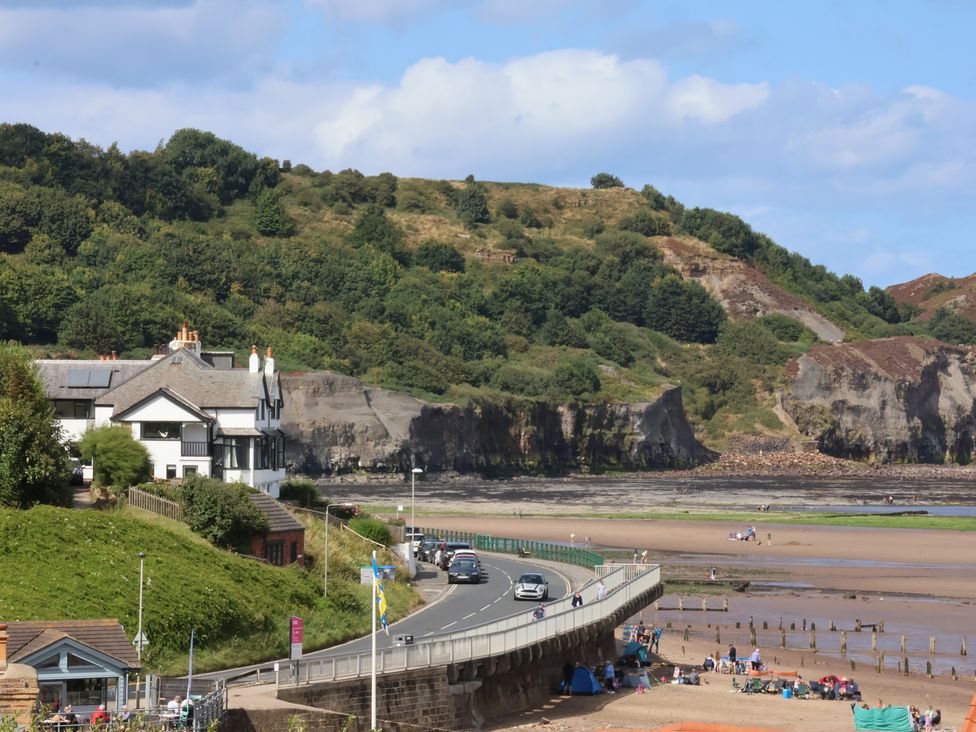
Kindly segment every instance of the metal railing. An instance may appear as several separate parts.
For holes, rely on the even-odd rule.
[[[528,541],[520,539],[491,536],[468,532],[447,531],[435,529],[423,528],[421,530],[427,538],[437,537],[446,541],[465,541],[471,544],[472,548],[487,551],[527,556],[532,558],[556,561],[591,568],[604,563],[604,557],[598,553],[578,547],[540,541]]]
[[[529,610],[502,619],[437,637],[425,642],[384,649],[376,653],[376,669],[378,674],[400,672],[466,662],[498,655],[529,646],[601,621],[660,583],[660,565],[610,565],[602,578],[606,588],[606,596],[598,600],[598,583],[592,582],[583,588],[584,605],[573,609],[569,596],[546,606],[547,616],[540,620],[534,620]],[[281,684],[347,679],[371,674],[371,653],[358,653],[305,659],[295,664],[281,664],[276,679]],[[259,679],[261,673],[275,675],[269,666],[258,670]]]
[[[216,690],[194,702],[194,712],[191,729],[195,732],[208,730],[213,722],[220,719],[224,714],[227,708],[227,687],[221,684]]]
[[[186,457],[210,457],[210,443],[205,441],[181,441],[181,456]]]

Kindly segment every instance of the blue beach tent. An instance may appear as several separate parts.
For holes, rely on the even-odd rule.
[[[575,669],[572,681],[572,694],[592,695],[602,693],[603,689],[590,669],[581,667]]]

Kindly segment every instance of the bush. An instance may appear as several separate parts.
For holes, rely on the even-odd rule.
[[[815,337],[811,331],[800,322],[795,319],[780,313],[771,313],[758,319],[757,322],[768,330],[780,341],[792,343],[797,342],[803,339],[812,341]]]
[[[555,395],[559,397],[568,397],[578,398],[583,396],[596,394],[601,389],[601,382],[597,369],[589,362],[579,359],[574,359],[558,366],[554,371],[550,381],[550,385]]]
[[[392,542],[392,535],[386,523],[378,519],[365,517],[358,517],[350,520],[348,524],[349,528],[366,538],[381,544],[388,547]]]
[[[756,323],[740,322],[726,322],[722,327],[717,343],[718,348],[724,355],[741,357],[752,363],[771,365],[784,363],[790,356],[789,352],[781,346],[772,333],[766,328]]]
[[[594,175],[591,179],[591,184],[594,189],[623,188],[624,184],[620,178],[609,173],[601,172]]]
[[[450,244],[431,240],[426,240],[418,246],[413,255],[413,265],[426,267],[433,272],[447,271],[452,272],[463,272],[465,268],[465,262],[463,254]]]
[[[77,445],[82,457],[93,462],[94,479],[97,483],[110,488],[117,494],[126,494],[129,486],[151,478],[151,466],[148,453],[143,445],[134,440],[129,429],[123,426],[107,426],[87,431]]]
[[[212,478],[191,475],[184,480],[180,497],[180,502],[187,523],[192,530],[216,546],[247,550],[251,539],[264,535],[268,529],[267,519],[248,497],[254,490],[241,483],[227,484]]]
[[[320,504],[320,494],[316,485],[313,481],[306,479],[289,479],[282,483],[280,489],[280,498],[283,500],[297,501],[300,507],[310,508]]]
[[[695,208],[684,211],[678,229],[711,245],[716,250],[740,258],[749,258],[759,246],[759,240],[749,225],[740,218],[730,213],[722,212],[706,208]]]

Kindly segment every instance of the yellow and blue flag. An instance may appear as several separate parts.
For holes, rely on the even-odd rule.
[[[373,579],[376,591],[377,612],[380,618],[380,622],[384,631],[389,635],[387,615],[387,604],[375,553],[377,552],[373,551],[372,558]]]

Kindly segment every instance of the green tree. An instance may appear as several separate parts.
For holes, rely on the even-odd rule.
[[[95,481],[101,485],[110,488],[117,494],[126,494],[129,486],[148,480],[151,476],[151,466],[149,456],[144,446],[135,440],[127,427],[120,425],[114,425],[88,430],[77,444],[82,457],[92,461]]]
[[[505,198],[498,202],[496,209],[496,215],[501,218],[509,219],[513,220],[519,218],[519,210],[515,202],[510,198]]]
[[[591,177],[591,184],[594,189],[599,189],[620,188],[624,187],[623,181],[618,177],[606,172],[600,172]]]
[[[769,330],[754,322],[738,322],[726,321],[721,328],[721,333],[717,341],[717,348],[723,355],[740,357],[751,363],[755,363],[770,365],[783,363],[790,358],[790,353],[779,343],[774,335]]]
[[[580,359],[572,359],[562,363],[553,371],[550,381],[550,387],[555,397],[563,398],[567,397],[576,398],[594,395],[599,392],[601,385],[599,374],[595,366],[586,360]]]
[[[273,189],[265,189],[258,195],[254,217],[254,225],[258,232],[266,236],[273,236],[282,237],[290,235],[294,229],[294,223],[285,209],[280,199],[280,195]]]
[[[465,272],[465,260],[463,254],[450,244],[430,239],[421,243],[413,253],[413,265],[426,267],[433,272],[447,271],[452,272]]]
[[[486,223],[490,221],[490,215],[487,202],[487,195],[482,185],[474,180],[473,176],[467,176],[465,188],[455,193],[455,210],[460,219],[468,226],[472,226],[478,223]]]
[[[867,292],[865,306],[868,311],[888,323],[896,323],[901,322],[901,314],[898,304],[889,292],[876,286],[871,286]]]
[[[61,441],[60,427],[51,402],[28,354],[23,348],[13,343],[0,344],[0,506],[15,507],[27,507],[36,503],[48,503],[66,506],[71,505],[71,491],[68,485],[69,469],[68,453]]]
[[[944,308],[938,308],[929,323],[929,329],[933,336],[946,342],[958,344],[976,344],[976,321],[959,315]]]
[[[192,475],[184,479],[180,493],[180,504],[184,511],[185,519],[192,530],[216,546],[240,549],[247,549],[252,538],[264,535],[268,529],[268,521],[248,496],[255,490],[241,483],[227,484],[212,478]]]
[[[679,224],[679,231],[697,238],[707,243],[718,251],[737,257],[744,258],[750,257],[759,245],[759,241],[750,226],[737,216],[707,208],[692,208],[684,211]]]
[[[354,229],[349,238],[350,243],[357,247],[368,245],[391,256],[400,263],[405,263],[409,261],[409,256],[403,244],[404,240],[404,234],[401,228],[387,216],[385,208],[378,204],[369,204],[357,219]]]
[[[680,276],[671,274],[657,280],[652,287],[648,298],[645,321],[649,327],[662,332],[678,340],[688,342],[713,343],[717,338],[720,325],[725,319],[724,310],[698,282],[683,280]]]

